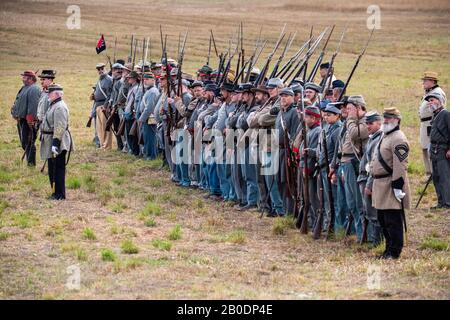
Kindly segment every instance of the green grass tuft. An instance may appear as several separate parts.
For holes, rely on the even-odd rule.
[[[26,212],[21,212],[13,214],[11,218],[12,220],[12,224],[13,226],[17,226],[23,229],[31,227],[39,224],[39,219],[30,211],[24,211]]]
[[[291,216],[287,217],[278,217],[274,219],[274,223],[272,226],[272,230],[273,234],[278,235],[285,235],[288,229],[294,229],[295,227],[295,222]]]
[[[156,225],[156,223],[154,219],[152,218],[147,218],[149,219],[145,220],[144,224],[146,225],[144,226],[151,227],[155,227]]]
[[[121,248],[123,253],[128,254],[137,254],[139,251],[138,247],[130,240],[124,240],[121,244]]]
[[[79,189],[81,186],[81,182],[79,178],[77,177],[69,177],[67,180],[66,185],[68,189]]]
[[[246,235],[244,231],[239,229],[239,230],[232,231],[226,238],[226,241],[229,242],[237,244],[241,244],[245,243],[246,239]]]
[[[8,239],[7,238],[9,237],[9,234],[5,232],[0,232],[0,241],[4,241]]]
[[[80,248],[76,250],[76,254],[78,261],[87,261],[88,257],[86,251]]]
[[[432,236],[428,236],[422,243],[421,242],[420,249],[431,249],[437,251],[449,251],[450,245],[449,241],[443,240]]]
[[[147,217],[151,215],[158,216],[161,214],[161,208],[159,204],[153,202],[149,202],[141,211],[140,213],[140,217],[143,218]]]
[[[102,249],[101,252],[101,257],[103,261],[110,261],[112,262],[116,260],[116,254],[110,249]]]
[[[166,251],[170,251],[172,246],[172,244],[171,242],[167,240],[156,239],[152,241],[152,245],[156,248],[160,250]]]
[[[82,233],[83,238],[87,239],[88,240],[96,240],[96,237],[92,229],[87,227],[87,228],[84,229]]]
[[[176,225],[173,229],[172,228],[168,235],[169,240],[177,240],[181,239],[182,232],[181,231],[181,227],[180,225]]]

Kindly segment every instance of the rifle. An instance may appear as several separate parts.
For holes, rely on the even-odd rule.
[[[89,128],[90,128],[92,123],[93,118],[94,117],[90,116],[86,124],[86,127]]]
[[[304,174],[302,174],[303,180],[303,202],[302,206],[299,211],[296,222],[296,227],[299,228],[302,234],[307,234],[308,230],[308,216],[310,207],[309,186],[309,181],[308,158],[308,153],[305,153],[303,159],[304,157]],[[303,97],[303,88],[302,91],[302,111],[303,123],[302,128],[303,146],[303,150],[308,148],[307,134],[306,129],[306,125],[304,121],[305,117],[305,111]]]
[[[321,146],[323,146],[323,151],[325,155],[325,161],[327,180],[327,190],[329,202],[330,210],[330,219],[327,230],[327,240],[334,232],[335,217],[334,198],[332,184],[330,174],[330,166],[328,156],[328,152],[327,139],[325,130],[323,126],[323,119],[321,119],[321,127],[322,141]],[[314,231],[314,239],[318,239],[320,237],[322,226],[323,221],[321,221],[320,230],[317,230],[317,225]],[[323,192],[323,185],[322,180],[320,177],[321,186],[322,194]],[[323,194],[318,195],[322,197],[321,202],[323,202]],[[324,217],[323,216],[323,212],[319,213]],[[320,206],[322,209],[323,205]],[[320,105],[320,100],[319,103]]]
[[[162,48],[163,52],[163,58],[166,76],[166,99],[170,98],[172,88],[171,82],[171,78],[170,74],[171,68],[169,68],[166,45],[167,43],[167,35],[165,35],[165,39],[164,43],[162,42],[163,36],[162,38],[162,33],[161,24],[160,26],[161,42],[163,46]],[[167,102],[168,108],[168,115],[166,131],[166,135],[168,140],[171,145],[172,143],[170,134],[173,123],[173,116],[172,109],[170,103]]]
[[[163,38],[162,27],[160,23],[160,35],[161,49],[162,53],[161,51],[161,61],[164,57],[164,53],[165,49],[164,48],[164,43]]]
[[[281,114],[281,122],[284,132],[284,160],[285,158],[284,164],[285,174],[287,189],[287,196],[292,198],[295,201],[297,197],[297,190],[296,175],[297,171],[296,160],[293,156],[291,149],[289,134],[287,126],[283,116],[284,111],[280,110]]]
[[[206,64],[207,65],[209,66],[210,61],[211,49],[212,39],[210,34],[209,43],[208,54]]]
[[[117,38],[115,35],[114,50],[113,57],[113,61],[116,62],[116,54],[117,42]]]
[[[27,160],[32,147],[34,136],[34,128],[31,128],[28,135],[28,141],[25,149],[23,154],[21,158],[22,163],[23,161],[26,154],[27,156]]]
[[[319,56],[306,82],[310,82],[313,81],[316,74],[323,59],[325,52],[325,51],[335,27],[335,25],[333,25],[331,30]]]
[[[128,57],[128,63],[131,63],[133,54],[133,48],[134,40],[134,36],[132,33],[131,40],[130,49],[130,53]]]
[[[308,44],[309,46],[312,39],[313,38],[309,38],[300,48],[288,61],[281,69],[277,74],[276,77],[282,78],[283,79],[284,77],[291,69],[295,62],[300,56]]]
[[[244,64],[245,57],[245,52],[243,44],[243,24],[241,20],[240,29],[240,35],[241,53],[241,66],[245,65]],[[244,76],[242,72],[241,78],[241,82],[245,81],[244,80]],[[242,68],[244,68],[243,66]]]
[[[334,70],[333,68],[335,59],[340,50],[340,47],[346,31],[346,27],[345,27],[342,33],[340,40],[336,49],[331,58],[330,64],[327,74],[325,78],[325,83],[323,88],[322,89],[322,93],[327,93],[331,86],[332,82],[331,80],[333,76]],[[330,81],[328,81],[328,85],[326,80],[330,79]]]
[[[303,80],[307,79],[306,78],[308,64],[306,61],[305,66],[303,74]],[[313,26],[312,24],[310,31],[310,38],[312,38],[313,30]],[[308,51],[310,48],[311,47],[308,47]],[[293,78],[299,77],[297,76]]]
[[[215,40],[212,29],[210,29],[210,31],[211,37],[215,52],[216,57],[220,56],[218,54],[218,53]]]
[[[262,83],[262,82],[265,78],[267,72],[271,61],[275,53],[282,41],[285,36],[285,32],[286,24],[284,24],[284,26],[272,51],[269,55],[261,72],[255,82],[255,87]]]
[[[372,30],[365,46],[361,52],[358,56],[356,61],[349,75],[342,91],[337,101],[342,101],[342,99],[345,93],[349,83],[362,57],[366,51],[375,29],[375,26]]]
[[[278,71],[278,69],[287,51],[289,50],[296,35],[296,32],[291,38],[291,34],[289,34],[286,44],[277,62],[274,67],[270,76],[269,79],[275,77]]]
[[[323,199],[323,191],[324,193],[322,180],[319,173],[318,185],[319,187],[319,194],[318,192],[319,200],[319,206],[317,210],[317,218],[313,227],[313,239],[317,241],[320,237],[322,229],[324,216]]]
[[[291,81],[290,82],[289,86],[292,85],[293,80],[297,78],[304,71],[307,66],[308,61],[323,38],[328,28],[326,28],[319,36],[310,47],[303,57],[303,58],[299,60],[297,64],[289,74],[286,78],[286,80],[288,79],[294,74]]]
[[[430,175],[428,179],[424,188],[421,193],[417,203],[416,204],[415,209],[417,209],[426,191],[428,187],[428,186],[432,180],[432,175]]]
[[[178,80],[178,92],[177,94],[180,98],[182,95],[182,68],[184,57],[185,47],[188,34],[188,31],[186,31],[181,49],[178,59],[177,82]]]

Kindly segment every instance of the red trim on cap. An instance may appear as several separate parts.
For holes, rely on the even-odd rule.
[[[320,118],[320,114],[315,113],[307,109],[305,111],[306,115],[307,114],[314,117],[319,118]]]

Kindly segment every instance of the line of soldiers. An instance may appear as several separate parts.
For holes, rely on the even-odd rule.
[[[23,151],[22,161],[26,157],[28,166],[32,167],[36,166],[36,148],[35,143],[39,133],[40,139],[40,153],[41,159],[45,162],[40,172],[43,172],[47,162],[48,164],[48,174],[52,192],[50,199],[57,200],[62,200],[66,198],[65,185],[66,166],[69,160],[71,151],[73,150],[73,143],[69,128],[69,108],[63,100],[63,86],[53,83],[57,73],[53,70],[43,70],[38,77],[33,70],[28,70],[21,73],[23,85],[17,95],[14,103],[11,109],[11,115],[17,122],[17,127],[20,141]],[[39,76],[42,89],[40,89],[36,83]]]
[[[220,87],[216,79],[222,75],[207,65],[198,70],[196,79],[184,73],[182,82],[177,82],[177,62],[168,58],[168,63],[141,63],[134,67],[119,60],[112,67],[112,76],[107,75],[104,64],[97,65],[100,76],[93,95],[100,148],[111,149],[111,136],[105,128],[105,123],[114,118],[111,130],[116,136],[118,149],[148,159],[154,159],[160,154],[170,170],[172,181],[181,187],[198,188],[207,192],[206,197],[214,200],[235,203],[235,210],[257,210],[269,217],[283,216],[293,214],[300,220],[306,217],[306,228],[328,232],[344,231],[346,235],[355,234],[359,241],[378,245],[384,236],[387,247],[381,258],[399,258],[403,245],[403,233],[406,228],[405,212],[410,206],[410,193],[407,172],[407,165],[410,148],[405,134],[400,130],[401,116],[397,108],[385,108],[383,114],[368,109],[364,98],[360,95],[342,97],[345,83],[329,75],[329,63],[320,64],[321,83],[317,84],[297,78],[287,87],[280,78],[272,78],[255,87],[253,83],[260,72],[254,67],[247,83],[238,83],[231,71]],[[441,95],[433,92],[423,97],[435,119],[431,126],[432,146],[438,146],[446,155],[433,162],[433,168],[449,177],[449,118]],[[440,190],[449,180],[435,177],[436,190]],[[439,197],[440,204],[446,205],[449,187]],[[442,139],[434,138],[433,132],[441,128]]]

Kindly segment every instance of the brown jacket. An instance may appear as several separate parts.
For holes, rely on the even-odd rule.
[[[406,195],[403,199],[403,205],[404,209],[410,209],[410,191],[407,173],[407,169],[409,150],[409,143],[404,133],[398,129],[385,134],[377,147],[375,147],[374,153],[370,167],[370,173],[374,178],[372,196],[372,203],[373,207],[380,210],[395,209],[402,209],[402,204],[394,197],[393,185],[399,190],[398,184],[404,184],[401,188]],[[392,170],[392,174],[384,167],[379,155],[381,156],[387,166]],[[386,177],[378,178],[385,175]]]

